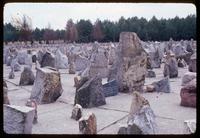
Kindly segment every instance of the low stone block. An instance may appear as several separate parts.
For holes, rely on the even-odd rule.
[[[32,108],[24,106],[6,105],[4,104],[3,110],[4,122],[3,121],[4,127],[4,132],[10,134],[31,134],[32,132],[32,124],[34,116],[35,113],[34,108]]]

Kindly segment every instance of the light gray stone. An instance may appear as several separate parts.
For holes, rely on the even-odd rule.
[[[4,103],[4,113],[3,111],[4,119],[4,129],[5,133],[12,134],[31,134],[32,132],[32,124],[35,112],[34,113],[34,108],[32,108],[24,106],[6,105]]]

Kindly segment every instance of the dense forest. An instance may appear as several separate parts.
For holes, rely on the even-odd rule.
[[[4,24],[4,42],[17,41],[35,41],[33,40],[39,41],[44,40],[48,43],[49,40],[63,40],[66,42],[71,42],[86,43],[95,41],[104,42],[111,42],[109,41],[115,42],[119,41],[119,36],[120,32],[125,31],[129,31],[137,33],[141,40],[146,41],[169,41],[170,37],[174,40],[182,40],[180,39],[188,40],[192,38],[196,40],[196,15],[189,15],[185,18],[181,18],[177,17],[168,19],[157,19],[154,15],[149,21],[144,18],[133,17],[125,19],[126,18],[122,17],[117,21],[115,22],[107,20],[102,21],[98,19],[96,21],[93,25],[90,20],[84,20],[82,19],[74,23],[72,19],[69,19],[66,23],[66,27],[61,30],[55,30],[51,29],[50,25],[46,28],[41,29],[37,28],[33,29],[31,27],[31,22],[30,18],[28,23],[27,16],[24,15],[20,22],[18,19],[18,25],[12,23],[8,23]]]

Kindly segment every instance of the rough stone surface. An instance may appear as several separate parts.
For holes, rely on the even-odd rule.
[[[192,120],[185,120],[184,123],[185,128],[184,132],[187,134],[194,134],[196,131],[196,120],[194,119],[190,119]]]
[[[117,81],[116,80],[112,80],[104,84],[103,85],[103,90],[105,97],[114,96],[118,94],[118,88]]]
[[[60,50],[57,50],[56,52],[55,61],[55,65],[57,69],[64,69],[68,68],[68,60],[67,56],[61,53]]]
[[[142,91],[142,86],[143,86],[145,81],[146,67],[147,54],[146,53],[142,47],[141,42],[139,38],[136,33],[127,32],[123,32],[120,34],[119,49],[121,49],[122,59],[123,59],[121,65],[122,63],[122,74],[121,72],[122,78],[122,83],[123,84],[119,83],[120,88],[125,89],[129,88],[128,89],[129,92],[133,92],[135,90]]]
[[[196,107],[196,79],[194,79],[191,81],[182,88],[180,93],[181,99],[181,104],[180,104],[181,106],[192,107]]]
[[[101,49],[97,47],[98,48],[94,51],[93,52],[90,58],[90,63],[91,61],[89,72],[89,76],[92,77],[98,73],[100,74],[98,75],[102,78],[104,78],[108,76],[108,67],[107,69],[108,63],[108,58],[104,50]],[[97,45],[96,43],[95,45]]]
[[[73,109],[72,112],[71,118],[77,120],[79,120],[82,116],[82,109],[81,105],[77,104],[76,104]]]
[[[147,70],[146,75],[146,77],[151,78],[157,77],[156,76],[156,75],[154,71],[152,70]]]
[[[153,111],[150,107],[149,102],[137,92],[134,92],[130,111],[127,124],[128,124],[127,133],[128,134],[155,134],[157,130],[157,125],[155,119],[155,115]]]
[[[86,117],[82,117],[79,121],[79,129],[82,134],[97,134],[97,128],[96,115],[95,117],[94,113],[89,113]]]
[[[84,70],[89,66],[90,62],[87,58],[80,55],[76,55],[75,57],[75,61],[76,71],[80,71]]]
[[[78,84],[80,79],[76,76],[75,78],[74,76],[74,87],[77,87]]]
[[[33,72],[30,67],[24,67],[24,69],[22,73],[21,74],[19,85],[33,85],[34,83],[35,77]]]
[[[153,85],[147,85],[146,88],[146,92],[154,92],[155,90],[155,86]]]
[[[102,80],[98,75],[94,77],[89,79],[89,80],[86,79],[82,81],[82,79],[79,85],[77,87],[75,97],[75,103],[73,104],[79,104],[84,108],[88,108],[100,106],[106,104],[105,97],[103,91]],[[81,83],[82,82],[82,85]]]
[[[177,62],[175,57],[170,55],[167,55],[166,64],[165,62],[164,68],[164,72],[163,70],[164,77],[169,76],[171,78],[179,77],[178,76],[178,67]]]
[[[42,60],[45,53],[41,50],[40,49],[37,53],[37,59],[40,64],[42,63]]]
[[[42,104],[51,103],[56,101],[61,95],[63,91],[60,78],[60,73],[53,68],[49,67],[46,67],[42,68],[37,68],[36,77],[31,93],[30,99],[35,99],[37,103]]]
[[[191,58],[188,68],[189,71],[192,72],[196,72],[196,53],[192,55]]]
[[[196,78],[196,72],[186,72],[183,77],[182,80],[182,86],[184,86],[192,80]]]
[[[32,55],[30,54],[29,53],[25,59],[25,65],[28,65],[31,69],[32,67]]]
[[[10,134],[31,134],[32,132],[32,124],[34,116],[35,113],[33,108],[28,107],[24,106],[7,105],[4,104],[3,110],[4,120],[4,132]]]
[[[37,110],[37,104],[35,100],[33,100],[29,99],[26,103],[26,106],[34,108],[35,112],[34,119],[33,120],[33,124],[34,124],[38,123],[38,119]]]
[[[119,131],[118,129],[118,134],[121,135],[126,135],[127,133],[127,125],[123,125],[125,126],[120,126]]]
[[[154,82],[151,84],[155,87],[155,91],[160,92],[170,93],[171,91],[169,79],[170,78],[166,77],[165,78],[159,81],[155,82]]]
[[[186,65],[187,65],[183,59],[179,59],[178,62],[178,67],[182,67],[180,68],[186,67]]]
[[[17,57],[19,64],[24,65],[25,63],[25,61],[28,56],[27,51],[19,51]]]
[[[41,67],[49,66],[54,68],[55,66],[55,56],[50,52],[48,51],[43,55],[41,63]]]

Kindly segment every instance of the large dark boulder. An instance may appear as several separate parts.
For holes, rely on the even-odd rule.
[[[75,96],[75,101],[74,106],[75,104],[79,104],[84,108],[88,108],[100,106],[106,104],[104,93],[103,94],[102,80],[99,76],[95,76],[95,77],[88,79],[90,80],[84,79],[88,81],[84,81],[86,82],[80,80],[80,82],[83,85],[79,84],[77,87],[76,93]]]
[[[48,51],[43,55],[41,63],[41,67],[49,66],[55,68],[55,56],[50,52]]]

